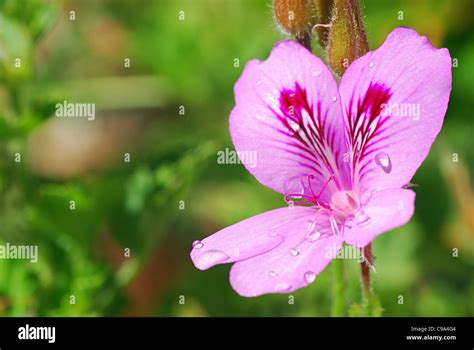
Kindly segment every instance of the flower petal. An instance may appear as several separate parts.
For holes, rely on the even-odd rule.
[[[200,242],[196,242],[190,254],[192,260],[194,264],[198,269],[205,270],[215,265],[225,263],[229,263],[246,259],[263,253],[279,245],[284,239],[284,237],[291,228],[295,220],[301,220],[308,222],[316,213],[314,209],[307,207],[298,207],[286,207],[269,211],[242,221],[226,228],[206,238]]]
[[[269,58],[263,62],[255,60],[249,62],[235,86],[236,105],[230,116],[230,131],[234,145],[238,153],[256,152],[256,167],[243,162],[247,169],[264,185],[286,195],[294,193],[309,194],[308,175],[315,176],[313,185],[316,192],[334,173],[334,179],[321,199],[328,199],[331,191],[346,187],[347,164],[342,161],[346,148],[341,106],[336,83],[331,73],[322,61],[296,42],[290,41],[282,41],[275,46]]]
[[[372,189],[398,188],[408,183],[428,154],[430,148],[441,128],[448,103],[451,89],[451,59],[447,49],[436,49],[429,42],[426,37],[422,37],[414,30],[407,28],[397,28],[388,37],[380,48],[365,55],[352,63],[347,70],[341,80],[339,89],[344,109],[348,138],[352,152],[351,169],[355,185],[362,192]]]
[[[282,243],[273,249],[261,255],[237,263],[232,266],[230,274],[230,281],[233,288],[240,296],[253,297],[270,293],[287,293],[306,286],[313,282],[317,276],[337,254],[342,244],[342,236],[334,235],[330,228],[329,217],[326,215],[317,217],[318,222],[312,235],[308,233],[307,221],[300,219],[294,221],[292,226],[288,227],[289,231]],[[314,236],[314,232],[318,232],[318,237]]]
[[[380,234],[406,224],[410,219],[414,213],[415,191],[404,189],[390,189],[374,193],[368,204],[363,210],[364,219],[356,223],[348,223],[351,228],[345,228],[343,236],[346,243],[359,247],[364,247]]]

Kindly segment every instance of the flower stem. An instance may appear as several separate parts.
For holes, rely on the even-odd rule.
[[[344,270],[343,259],[334,259],[332,264],[333,266],[333,299],[332,297],[333,302],[331,310],[331,315],[334,317],[339,317],[344,316],[345,305],[344,280]]]
[[[304,32],[295,36],[298,42],[310,51],[312,50],[311,47],[311,34],[307,31]]]
[[[374,304],[376,297],[373,292],[370,277],[370,270],[373,266],[372,243],[369,243],[366,247],[362,248],[361,252],[364,258],[361,264],[362,290],[362,303],[366,308],[367,315],[370,316],[375,315],[377,306]]]
[[[370,268],[372,267],[373,263],[372,249],[372,245],[370,242],[366,247],[362,248],[362,255],[363,253],[364,260],[361,264],[362,281],[362,285],[364,296],[368,296],[369,295],[371,290],[370,273]]]

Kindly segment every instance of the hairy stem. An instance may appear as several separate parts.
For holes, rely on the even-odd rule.
[[[334,259],[332,264],[333,266],[333,287],[332,291],[333,293],[331,313],[332,316],[339,317],[344,316],[345,305],[344,280],[344,268],[343,259]]]
[[[363,253],[364,260],[361,264],[362,282],[363,291],[365,295],[369,295],[367,294],[370,293],[371,289],[370,276],[370,269],[373,265],[372,247],[372,243],[371,243],[366,246],[367,247],[362,248],[362,255]]]
[[[312,50],[311,45],[311,34],[307,31],[304,32],[299,34],[295,36],[297,41],[306,48],[310,51]]]
[[[373,266],[372,243],[361,249],[362,256],[365,257],[361,263],[362,290],[363,303],[366,305],[368,315],[372,314],[373,307],[372,303],[373,299],[372,294],[372,289],[370,277],[370,270]]]

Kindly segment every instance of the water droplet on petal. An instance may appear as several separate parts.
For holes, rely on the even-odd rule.
[[[199,249],[203,247],[204,245],[201,241],[197,240],[196,240],[192,243],[192,247],[196,249]]]
[[[375,155],[375,162],[384,172],[388,174],[390,173],[392,169],[392,165],[391,160],[388,154],[384,152],[380,152]]]
[[[261,85],[262,83],[261,79],[260,81],[259,79],[256,83],[258,84],[256,85]]]
[[[360,211],[355,217],[356,225],[362,227],[367,225],[370,224],[371,220],[372,220],[364,211]]]
[[[283,292],[288,291],[291,287],[288,283],[282,282],[280,283],[278,283],[275,287],[275,291],[279,292]]]
[[[198,267],[202,269],[206,269],[215,265],[219,263],[221,263],[229,259],[229,256],[223,252],[218,250],[210,250],[203,253],[198,257],[197,258],[195,262]]]
[[[373,68],[375,66],[374,62],[370,62],[368,66],[370,67],[368,68]]]
[[[307,232],[310,233],[314,230],[314,229],[316,222],[316,220],[310,220],[308,221]]]
[[[309,242],[313,242],[321,238],[321,232],[317,231],[310,231],[306,236],[306,237]]]
[[[333,102],[336,102],[337,100],[337,96],[333,96],[332,99]]]
[[[316,278],[316,274],[315,273],[311,271],[306,271],[304,275],[304,281],[309,284],[313,282]]]
[[[269,275],[270,277],[274,277],[278,275],[277,274],[276,272],[272,270],[273,271],[269,271]]]
[[[290,255],[294,256],[298,256],[299,255],[299,251],[297,249],[293,248],[292,247],[289,251]]]

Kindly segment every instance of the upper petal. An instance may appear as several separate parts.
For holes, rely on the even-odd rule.
[[[255,60],[249,62],[235,86],[236,105],[230,116],[230,131],[237,153],[256,152],[256,164],[244,164],[251,173],[263,184],[283,194],[310,192],[307,179],[309,174],[315,176],[314,190],[320,189],[332,174],[335,178],[329,185],[329,189],[322,197],[328,199],[330,191],[347,187],[346,174],[347,165],[342,161],[346,150],[341,106],[336,83],[331,73],[322,61],[296,42],[284,41],[277,44],[266,61],[262,62]]]
[[[363,192],[369,189],[397,188],[407,184],[428,154],[430,148],[441,128],[448,103],[451,89],[451,59],[447,49],[436,49],[429,42],[426,37],[422,37],[414,30],[407,28],[397,28],[388,37],[380,48],[365,55],[352,63],[342,77],[339,88],[344,110],[348,139],[351,149],[351,168],[354,186]]]
[[[217,264],[228,263],[243,260],[263,253],[276,247],[283,241],[286,234],[290,231],[296,220],[301,220],[307,222],[315,215],[314,209],[307,207],[296,207],[288,207],[272,210],[247,219],[223,229],[199,242],[195,244],[190,254],[192,260],[194,264],[198,269],[205,270]]]
[[[374,193],[367,205],[363,210],[363,214],[364,220],[356,224],[357,219],[352,223],[348,223],[349,228],[345,226],[343,236],[346,243],[359,247],[364,247],[380,234],[406,224],[412,216],[414,212],[415,191],[404,189],[391,189],[384,190]]]

